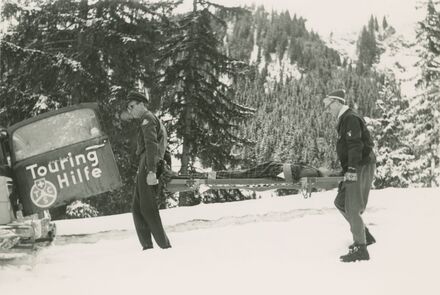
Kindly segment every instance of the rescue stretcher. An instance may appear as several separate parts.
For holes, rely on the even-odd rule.
[[[174,177],[166,184],[166,191],[173,192],[192,191],[212,189],[245,189],[255,191],[275,190],[278,189],[297,190],[301,192],[305,198],[310,197],[312,192],[319,189],[328,190],[338,187],[339,183],[345,179],[341,176],[324,176],[311,169],[301,171],[295,175],[291,172],[296,168],[290,164],[282,164],[282,172],[277,175],[271,175],[252,177],[241,177],[247,174],[231,174],[229,178],[224,174],[219,178],[217,172],[198,173],[194,175],[182,175]]]

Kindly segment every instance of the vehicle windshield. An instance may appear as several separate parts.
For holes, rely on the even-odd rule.
[[[12,143],[16,161],[22,160],[36,155],[45,153],[56,149],[83,141],[101,136],[102,134],[95,112],[91,109],[79,109],[68,112],[62,113],[40,120],[31,123],[16,130],[12,136]]]

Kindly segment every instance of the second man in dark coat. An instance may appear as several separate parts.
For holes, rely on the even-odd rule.
[[[361,260],[369,260],[370,257],[366,246],[375,242],[375,240],[366,227],[361,216],[365,211],[368,201],[369,194],[376,168],[376,160],[373,151],[373,142],[365,122],[363,118],[345,104],[345,90],[337,90],[325,97],[323,101],[325,110],[335,116],[338,120],[337,127],[338,137],[336,149],[337,153],[344,175],[344,181],[340,184],[337,196],[335,200],[335,205],[349,223],[354,242],[349,248],[349,253],[340,257],[341,261],[346,262]]]

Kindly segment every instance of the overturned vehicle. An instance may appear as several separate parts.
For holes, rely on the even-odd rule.
[[[56,233],[55,225],[50,218],[49,209],[64,205],[73,201],[86,198],[119,188],[122,183],[108,137],[104,132],[98,120],[97,105],[93,103],[85,103],[45,113],[0,130],[0,253],[6,253],[23,244],[32,244],[36,241],[53,239]]]

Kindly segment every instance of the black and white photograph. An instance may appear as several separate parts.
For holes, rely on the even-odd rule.
[[[438,270],[440,263],[440,80],[440,0],[18,0],[0,0],[0,293],[19,295],[129,294],[254,295],[330,294],[347,295],[439,295]]]

